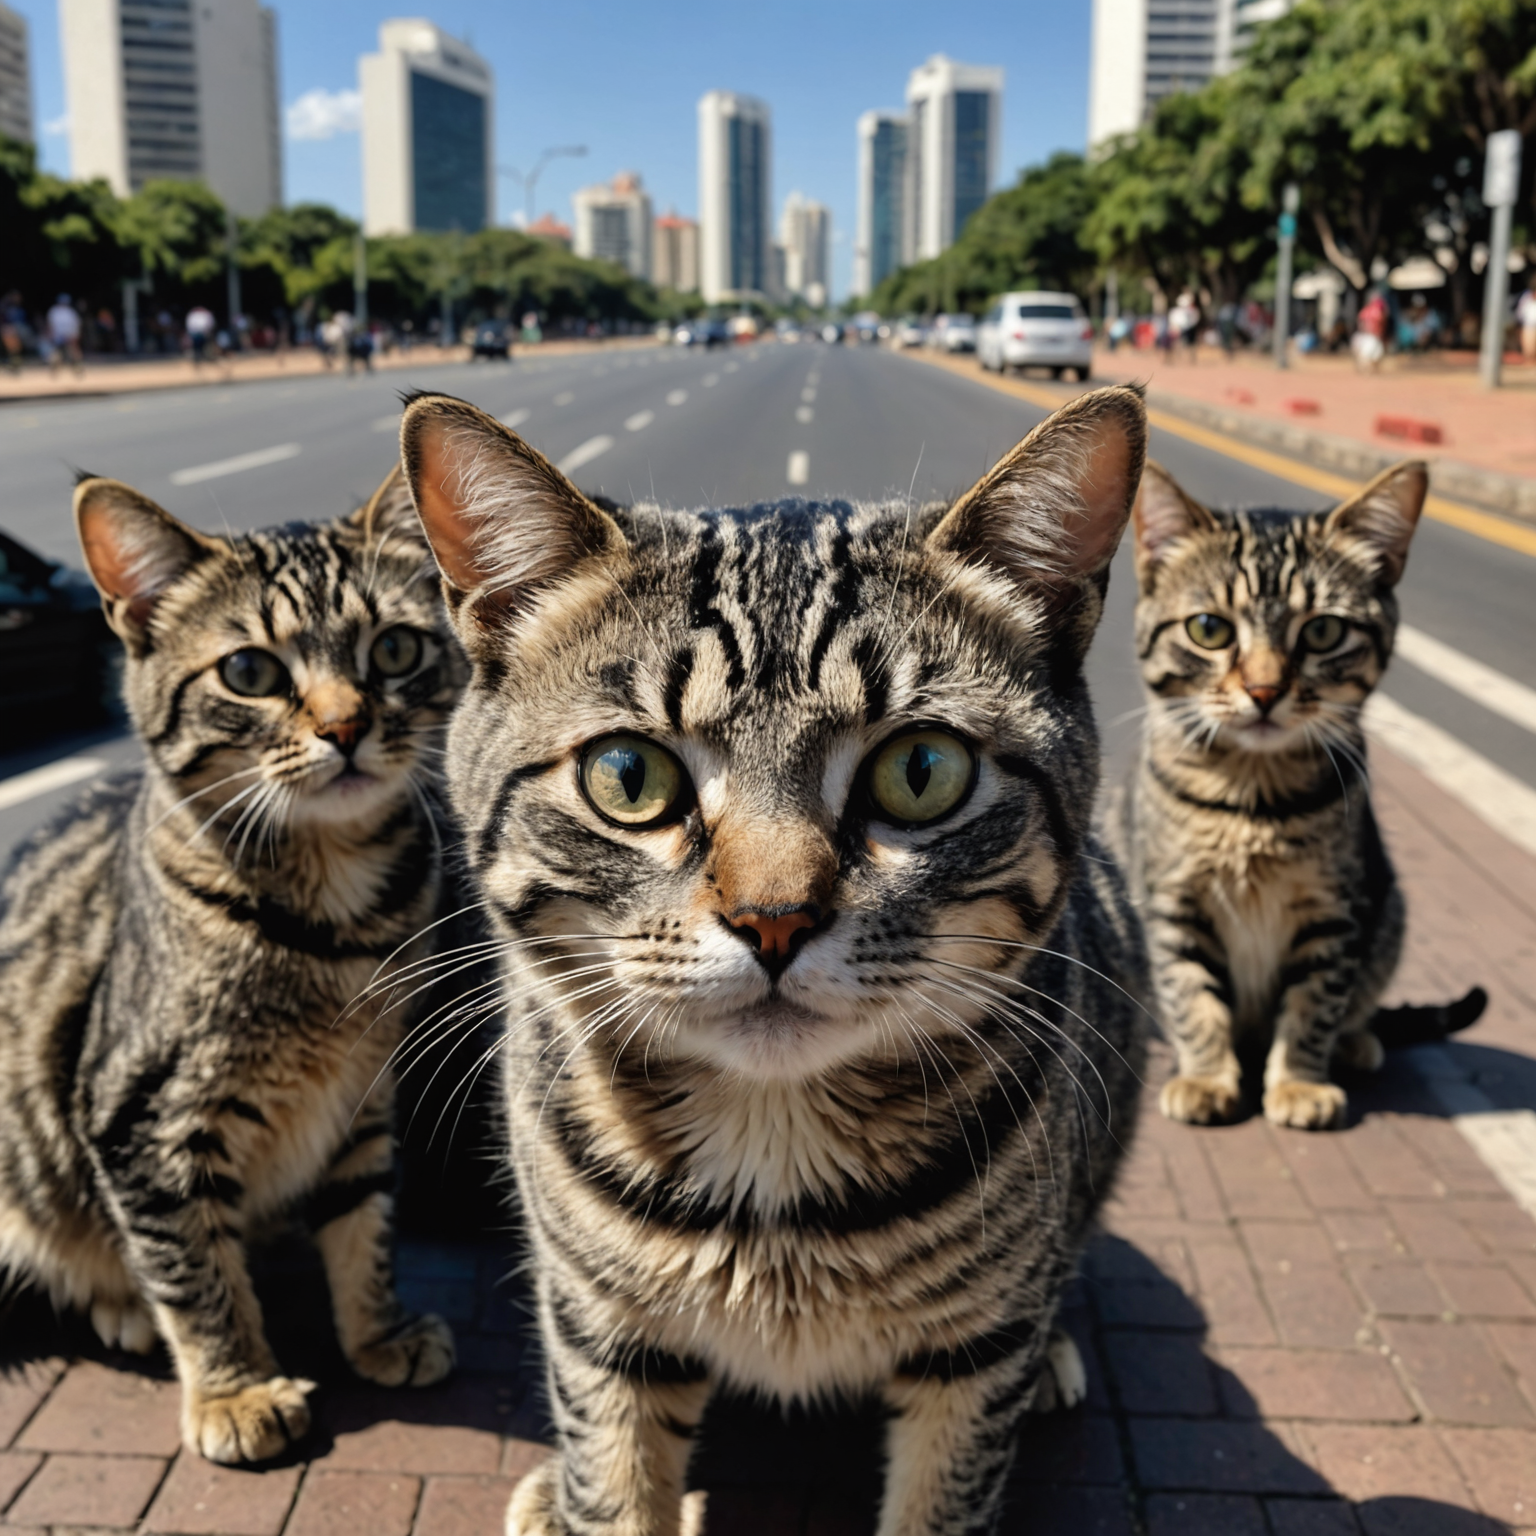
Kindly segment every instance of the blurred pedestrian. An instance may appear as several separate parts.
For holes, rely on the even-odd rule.
[[[1358,371],[1373,372],[1377,370],[1385,354],[1385,337],[1390,321],[1390,310],[1379,290],[1373,290],[1358,314],[1356,331],[1351,343]]]
[[[1536,276],[1533,276],[1529,286],[1520,295],[1515,308],[1516,319],[1520,332],[1522,354],[1528,363],[1536,363]]]
[[[11,289],[0,302],[0,345],[3,349],[6,368],[12,372],[20,372],[27,330],[27,317],[20,293]]]
[[[194,367],[206,360],[216,327],[216,320],[211,311],[200,303],[187,313],[184,324],[190,342]]]
[[[50,347],[50,369],[56,372],[61,361],[67,357],[77,375],[83,374],[83,358],[80,345],[81,322],[79,314],[74,308],[69,294],[61,292],[47,314],[45,324]]]
[[[1237,329],[1238,311],[1236,303],[1229,300],[1217,308],[1216,323],[1222,349],[1228,360],[1234,356]]]

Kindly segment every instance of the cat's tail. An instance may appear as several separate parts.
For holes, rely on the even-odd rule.
[[[1461,998],[1447,1004],[1423,1005],[1405,1005],[1389,1009],[1377,1009],[1368,1027],[1386,1049],[1394,1049],[1439,1041],[1468,1028],[1482,1016],[1488,1003],[1488,994],[1482,986],[1475,986]]]

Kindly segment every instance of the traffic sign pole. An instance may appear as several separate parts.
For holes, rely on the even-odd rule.
[[[1493,212],[1485,277],[1485,295],[1480,365],[1481,380],[1488,388],[1500,387],[1508,298],[1508,264],[1513,206],[1518,196],[1521,156],[1521,133],[1517,130],[1504,130],[1488,136],[1486,151],[1483,201]]]
[[[1283,192],[1283,210],[1278,221],[1278,256],[1276,284],[1273,347],[1276,368],[1285,369],[1289,364],[1288,348],[1294,247],[1297,228],[1297,210],[1299,206],[1299,188],[1293,183],[1287,183]]]

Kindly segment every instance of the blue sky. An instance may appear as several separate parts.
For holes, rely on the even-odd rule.
[[[571,191],[625,168],[641,173],[661,213],[671,206],[691,215],[696,208],[696,101],[709,88],[733,89],[763,97],[774,110],[774,218],[792,189],[826,202],[834,212],[836,287],[847,287],[855,203],[856,119],[865,108],[901,105],[908,71],[934,53],[1006,68],[1001,181],[1055,149],[1084,147],[1090,0],[761,0],[755,5],[687,0],[649,5],[588,0],[509,4],[451,0],[415,11],[362,0],[280,1],[281,95],[286,108],[313,91],[311,132],[347,115],[337,94],[356,89],[356,58],[375,47],[378,22],[391,15],[422,14],[469,42],[491,62],[497,81],[497,163],[525,170],[547,145],[587,144],[588,158],[553,162],[538,184],[538,205],[569,223]],[[362,211],[358,134],[340,130],[325,138],[284,138],[287,200],[321,199],[357,216]],[[55,0],[9,0],[31,23],[38,127],[44,166],[68,175],[68,143]],[[502,222],[523,205],[520,185],[503,177],[497,206]]]

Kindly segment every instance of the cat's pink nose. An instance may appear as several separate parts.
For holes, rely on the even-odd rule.
[[[1245,691],[1263,713],[1267,714],[1281,695],[1282,690],[1279,686],[1245,684]]]

